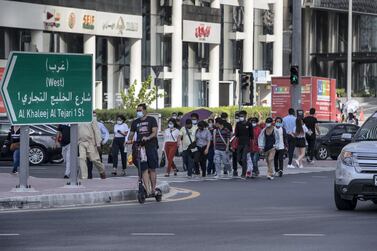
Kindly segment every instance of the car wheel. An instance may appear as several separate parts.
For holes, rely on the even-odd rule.
[[[46,159],[46,153],[44,149],[38,146],[31,146],[29,150],[29,161],[30,165],[39,165],[44,163]]]
[[[327,147],[325,145],[321,145],[317,151],[316,158],[318,160],[325,160],[327,159],[329,155]]]
[[[338,190],[337,191],[335,184],[334,187],[334,198],[336,206],[338,210],[346,211],[350,211],[355,209],[357,204],[357,199],[355,198],[351,200],[348,200],[342,199],[340,194]]]
[[[333,160],[337,160],[338,158],[338,156],[331,156],[332,161]]]

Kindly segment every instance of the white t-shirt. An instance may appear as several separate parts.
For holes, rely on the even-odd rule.
[[[179,130],[175,128],[171,131],[171,129],[169,128],[164,131],[164,140],[165,144],[167,142],[177,142],[178,140],[179,135],[180,137],[180,132]]]
[[[118,132],[118,130],[122,132],[124,134],[128,134],[129,130],[129,126],[128,128],[127,124],[123,123],[124,124],[115,124],[114,127],[114,137],[117,138],[128,138]]]

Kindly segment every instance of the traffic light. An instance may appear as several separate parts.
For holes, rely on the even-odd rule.
[[[297,66],[291,66],[290,73],[291,73],[290,77],[290,81],[292,85],[298,85],[299,83],[299,67]]]
[[[249,76],[245,74],[242,74],[241,77],[241,85],[242,89],[246,89],[249,85]]]
[[[249,86],[250,90],[250,104],[253,105],[254,103],[254,77],[252,72],[250,75],[250,88]]]

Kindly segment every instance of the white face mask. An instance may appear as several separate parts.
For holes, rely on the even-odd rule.
[[[117,124],[120,125],[124,122],[121,120],[117,120]]]
[[[174,124],[169,123],[168,126],[169,128],[173,128],[174,126]]]
[[[240,121],[242,122],[246,119],[244,117],[240,117],[239,120]]]
[[[140,118],[144,117],[144,115],[142,111],[138,111],[136,114],[137,119],[138,118]]]
[[[177,116],[172,116],[173,119],[177,119]]]
[[[270,123],[266,123],[266,127],[271,127],[272,124]]]
[[[196,125],[197,124],[197,120],[192,120],[193,125]]]
[[[252,126],[255,127],[257,126],[257,123],[252,123]]]

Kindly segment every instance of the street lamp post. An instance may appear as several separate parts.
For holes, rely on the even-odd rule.
[[[351,99],[352,87],[352,0],[349,0],[349,4],[348,21],[348,37],[347,64],[347,100],[349,100]]]

